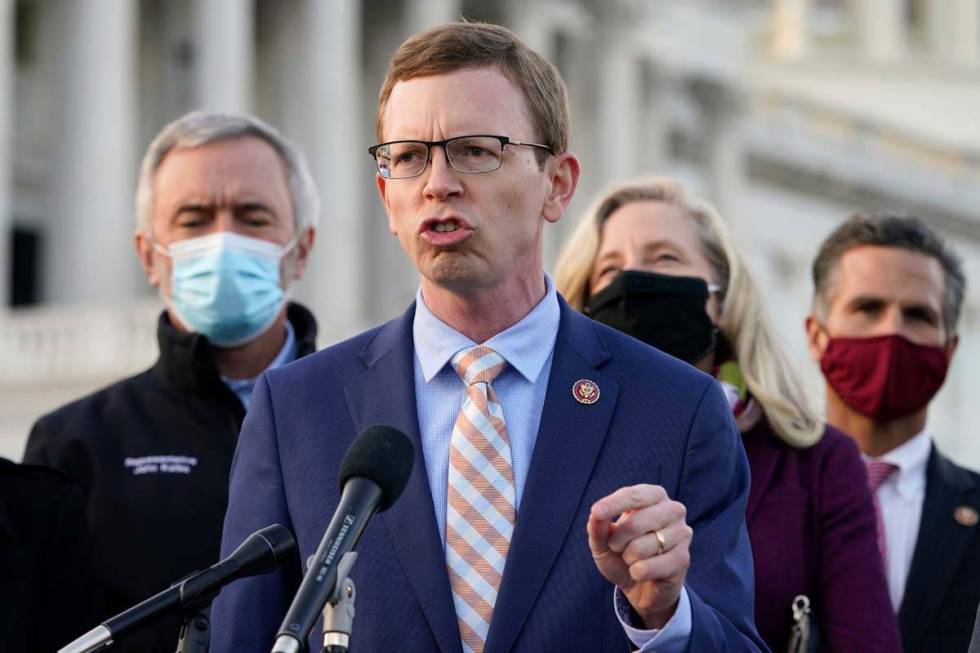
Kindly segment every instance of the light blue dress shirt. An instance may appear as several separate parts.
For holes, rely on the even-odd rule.
[[[414,370],[416,398],[422,450],[440,536],[444,547],[450,443],[453,427],[465,397],[465,386],[450,363],[452,356],[461,350],[480,344],[491,348],[507,361],[508,365],[493,382],[505,420],[510,440],[518,519],[522,495],[540,423],[560,320],[560,309],[553,280],[545,274],[546,293],[544,298],[520,321],[483,343],[476,343],[443,322],[427,308],[420,288],[417,294],[413,330],[415,350]],[[628,636],[643,652],[680,653],[686,648],[691,628],[690,604],[685,588],[674,616],[662,630],[642,630],[633,628],[628,619],[628,604],[618,591],[613,606]]]
[[[296,359],[297,345],[294,329],[288,319],[285,320],[286,334],[285,342],[276,357],[260,374],[248,379],[232,379],[221,375],[221,379],[238,398],[247,412],[249,407],[250,399],[256,383],[261,374],[291,362]]]

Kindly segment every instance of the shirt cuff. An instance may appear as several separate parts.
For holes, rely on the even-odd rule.
[[[687,648],[692,626],[691,604],[686,587],[682,587],[677,609],[662,629],[644,629],[636,627],[638,618],[622,591],[616,586],[614,593],[614,609],[622,627],[633,644],[639,648],[640,653],[652,653],[655,649],[657,653],[683,653]]]

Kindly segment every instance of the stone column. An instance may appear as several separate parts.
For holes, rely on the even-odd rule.
[[[618,40],[610,30],[609,37],[599,41],[603,44],[600,52],[594,53],[601,59],[597,98],[596,138],[599,148],[599,168],[596,172],[603,185],[629,177],[635,176],[641,163],[638,136],[640,132],[640,93],[642,79],[640,65],[631,48],[628,40],[624,41],[621,34]]]
[[[367,132],[361,118],[370,114],[361,110],[361,3],[357,0],[306,0],[303,6],[307,65],[306,92],[305,141],[302,145],[309,158],[313,176],[320,194],[321,206],[317,237],[303,285],[305,295],[320,324],[323,344],[351,335],[368,322],[366,296],[365,267],[375,262],[366,247],[361,187],[362,179],[372,171],[364,137]]]
[[[774,56],[788,59],[799,58],[806,53],[808,44],[807,25],[807,16],[809,0],[776,0],[773,10],[771,50]]]
[[[904,53],[906,36],[905,31],[904,4],[903,0],[862,0],[854,4],[858,18],[858,28],[861,48],[865,56],[875,61],[884,62],[896,60]]]
[[[208,111],[250,112],[253,104],[254,44],[254,0],[195,0],[195,25],[197,32],[196,44],[198,68],[198,107]]]
[[[135,147],[135,83],[137,3],[114,0],[90,0],[63,4],[60,16],[65,35],[61,65],[60,108],[50,174],[47,179],[50,202],[44,250],[43,300],[47,302],[68,302],[121,303],[145,286],[134,255],[132,240],[134,228],[133,196],[137,162]]]
[[[745,189],[744,175],[745,159],[742,135],[745,111],[743,98],[738,90],[715,80],[699,80],[694,83],[693,93],[702,107],[704,125],[702,134],[705,157],[705,175],[707,199],[717,207],[723,217],[738,235],[744,228],[741,215],[742,195]]]
[[[410,0],[405,7],[404,27],[406,36],[426,30],[442,23],[451,22],[460,18],[461,6],[461,0]]]
[[[668,173],[666,166],[669,155],[669,139],[671,126],[669,106],[670,99],[678,92],[676,80],[665,68],[654,61],[646,60],[641,65],[643,84],[643,95],[639,98],[641,121],[638,137],[639,162],[637,172],[641,174],[655,173],[663,175]]]
[[[975,66],[980,65],[980,0],[949,0],[949,4],[952,5],[953,21],[951,33],[952,37],[952,57],[955,62],[968,66]]]
[[[13,85],[13,22],[14,2],[10,0],[0,0],[0,314],[6,309],[10,301],[10,286],[11,282],[13,209],[12,194],[12,165]]]

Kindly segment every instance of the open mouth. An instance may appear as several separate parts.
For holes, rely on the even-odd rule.
[[[463,219],[452,217],[429,219],[421,225],[421,238],[432,245],[442,247],[451,247],[459,244],[470,236],[473,231]]]
[[[432,230],[439,233],[454,232],[461,228],[461,224],[455,220],[447,220],[449,221],[436,222],[431,227]]]

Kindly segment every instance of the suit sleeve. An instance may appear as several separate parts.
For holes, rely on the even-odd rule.
[[[749,472],[745,453],[728,405],[717,383],[708,383],[689,432],[677,499],[687,507],[687,523],[692,527],[691,564],[686,582],[692,609],[692,626],[689,651],[768,651],[756,630],[753,617],[754,583],[752,556],[744,517],[749,487]]]
[[[284,494],[273,405],[267,379],[263,376],[256,385],[237,445],[230,478],[229,499],[222,535],[221,557],[228,556],[250,533],[276,522],[292,529]],[[224,589],[215,600],[212,610],[211,653],[267,653],[271,648],[289,600],[298,585],[301,574],[298,556],[276,571],[236,581]]]
[[[819,557],[817,576],[820,586],[817,621],[827,650],[889,653],[900,650],[900,639],[877,544],[874,511],[863,464],[856,447],[850,439],[840,438],[834,443],[820,469],[820,490],[817,498],[819,515],[819,541],[816,547]]]

